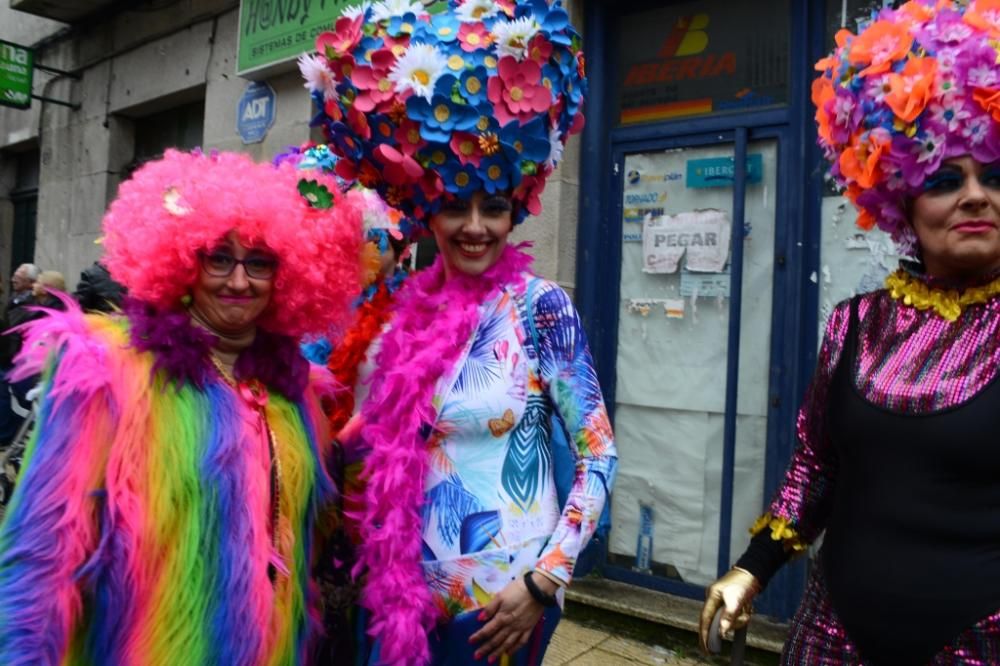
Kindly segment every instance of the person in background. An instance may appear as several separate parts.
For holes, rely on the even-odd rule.
[[[40,374],[34,374],[5,385],[9,387],[9,399],[0,402],[0,432],[3,438],[0,448],[0,520],[10,499],[21,467],[25,441],[31,422],[32,401],[40,379]],[[47,310],[65,310],[65,303],[57,294],[65,291],[66,286],[62,274],[56,271],[41,271],[32,286],[32,306],[25,306],[26,318],[21,324],[43,317]]]
[[[121,307],[126,291],[122,285],[113,280],[106,267],[100,261],[95,261],[92,265],[82,271],[73,295],[80,307],[86,311],[95,311],[110,312]]]
[[[66,284],[62,272],[47,270],[40,273],[32,288],[33,299],[36,306],[41,307],[62,309],[63,303],[53,292],[65,293],[66,289]]]
[[[360,459],[351,451],[344,451],[336,436],[357,410],[367,392],[367,381],[374,363],[373,343],[389,320],[394,296],[408,274],[398,264],[407,247],[406,236],[417,229],[398,212],[391,208],[373,191],[335,176],[336,157],[326,144],[289,147],[272,160],[273,164],[291,163],[305,175],[314,170],[335,178],[342,189],[353,191],[363,204],[364,245],[361,252],[362,290],[355,302],[351,318],[346,328],[303,340],[302,353],[310,362],[325,366],[330,370],[337,389],[323,401],[334,441],[326,465],[340,491],[336,520],[324,522],[331,530],[319,535],[321,552],[315,576],[320,587],[325,635],[313,659],[318,663],[344,663],[346,656],[355,652],[356,642],[352,628],[356,619],[358,585],[351,573],[355,560],[354,554],[360,538],[356,528],[345,516],[360,509],[357,499],[363,494]]]
[[[0,325],[0,447],[5,447],[9,445],[22,425],[30,407],[30,402],[27,398],[27,393],[35,384],[38,378],[32,377],[24,378],[19,381],[11,381],[8,374],[12,367],[13,360],[22,347],[22,334],[16,329],[27,322],[39,317],[40,313],[31,306],[36,305],[34,287],[40,274],[39,267],[30,263],[23,263],[15,270],[11,279],[12,294]]]
[[[541,209],[540,195],[570,136],[582,127],[581,107],[586,87],[579,38],[560,3],[449,2],[432,16],[418,3],[363,5],[343,14],[332,32],[317,37],[317,53],[301,57],[300,66],[320,110],[317,118],[338,158],[337,173],[372,188],[435,236],[440,252],[433,266],[407,279],[396,294],[388,325],[376,341],[375,365],[358,413],[340,432],[344,448],[363,458],[359,561],[368,645],[362,647],[362,663],[458,665],[483,661],[539,665],[561,613],[562,589],[571,583],[576,559],[594,532],[618,461],[613,435],[580,319],[567,294],[556,284],[530,273],[531,256],[506,241],[515,224]],[[573,485],[564,501],[559,500],[555,482],[552,428],[565,427],[572,440]],[[398,24],[415,25],[413,36]]]
[[[13,359],[19,351],[21,346],[21,335],[10,330],[30,320],[34,315],[28,307],[34,304],[33,287],[40,273],[39,269],[35,264],[26,263],[20,265],[14,272],[11,279],[11,294],[0,330],[3,336],[0,340],[0,370],[5,372],[10,369]]]
[[[756,534],[734,568],[708,588],[700,624],[703,648],[717,610],[723,635],[747,622],[753,601],[783,564],[825,534],[781,658],[784,665],[983,665],[1000,663],[1000,446],[1000,201],[1000,12],[996,1],[951,2],[926,0],[883,10],[857,35],[841,30],[834,53],[818,63],[813,92],[820,143],[832,164],[831,175],[861,211],[857,225],[887,231],[907,259],[882,288],[838,303],[828,321],[815,373],[797,419],[798,446],[766,512],[751,529]]]
[[[8,303],[8,308],[29,302],[31,298],[33,284],[37,280],[41,270],[36,265],[29,263],[19,265],[12,275],[11,282],[11,297]]]

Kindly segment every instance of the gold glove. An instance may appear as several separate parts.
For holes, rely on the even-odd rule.
[[[752,611],[752,601],[761,590],[760,582],[748,571],[735,567],[706,589],[706,600],[700,616],[699,633],[701,647],[705,654],[709,653],[709,631],[715,616],[721,606],[720,634],[727,638],[732,631],[748,625]]]

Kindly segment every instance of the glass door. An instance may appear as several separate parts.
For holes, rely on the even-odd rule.
[[[614,403],[615,429],[620,459],[612,506],[612,527],[608,554],[609,576],[627,571],[666,589],[692,593],[713,580],[749,542],[747,528],[762,510],[766,453],[779,149],[777,138],[749,140],[744,129],[703,140],[688,138],[664,144],[666,149],[618,150],[615,156],[622,242]]]

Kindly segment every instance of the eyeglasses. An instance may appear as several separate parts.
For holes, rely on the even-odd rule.
[[[278,262],[276,258],[265,255],[254,254],[240,260],[225,252],[216,251],[208,253],[200,252],[199,254],[201,265],[207,274],[213,277],[229,277],[238,265],[242,265],[248,277],[261,280],[269,280],[273,278],[278,266]]]

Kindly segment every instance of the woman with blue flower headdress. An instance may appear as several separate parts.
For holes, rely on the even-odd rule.
[[[410,278],[399,291],[388,328],[380,337],[375,369],[359,414],[340,433],[346,447],[365,450],[364,491],[357,518],[361,541],[356,573],[363,578],[361,600],[371,644],[362,659],[373,663],[464,664],[479,658],[506,659],[512,664],[539,664],[560,613],[562,589],[571,582],[575,560],[593,533],[613,479],[616,461],[614,440],[579,316],[562,288],[529,272],[530,256],[506,241],[513,226],[541,210],[540,196],[569,136],[581,130],[585,80],[579,39],[559,1],[449,0],[431,14],[421,4],[395,0],[349,9],[299,62],[319,111],[315,119],[338,158],[336,173],[370,188],[434,234],[440,253],[432,267]],[[558,497],[554,476],[554,428],[565,428],[570,436],[575,479],[564,500]]]

